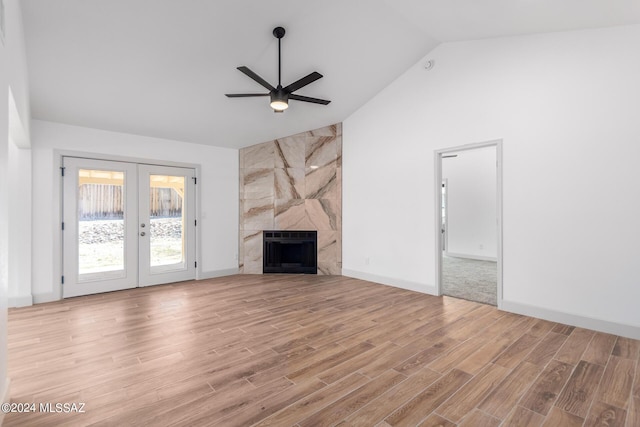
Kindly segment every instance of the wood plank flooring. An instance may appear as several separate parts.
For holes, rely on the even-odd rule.
[[[240,275],[209,280],[166,285],[76,298],[9,311],[9,373],[13,403],[36,403],[36,412],[6,414],[5,426],[141,426],[438,426],[640,426],[640,341],[503,312],[494,307],[447,297],[435,297],[339,276]],[[39,404],[84,403],[84,413],[42,412]]]

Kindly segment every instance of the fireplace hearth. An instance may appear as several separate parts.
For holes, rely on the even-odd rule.
[[[317,231],[287,231],[272,230],[268,231],[263,231],[263,273],[317,274]]]

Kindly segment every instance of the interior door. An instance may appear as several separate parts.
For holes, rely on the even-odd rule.
[[[138,282],[137,231],[137,188],[138,180],[136,164],[65,157],[63,161],[64,172],[63,203],[63,298],[112,291],[136,287]]]
[[[146,165],[138,165],[139,183],[139,222],[138,226],[139,242],[139,285],[144,286],[195,279],[196,264],[195,257],[195,169]]]

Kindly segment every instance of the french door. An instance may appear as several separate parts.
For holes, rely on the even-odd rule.
[[[192,279],[195,279],[195,173],[193,169],[78,158],[64,157],[63,212],[63,298]]]
[[[138,165],[139,193],[139,222],[138,226],[139,244],[139,285],[144,286],[195,279],[195,208],[194,179],[195,173],[193,169],[144,165]]]

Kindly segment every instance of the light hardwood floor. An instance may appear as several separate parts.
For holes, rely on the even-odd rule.
[[[301,426],[339,425],[344,426],[640,426],[640,396],[639,341],[498,311],[495,307],[447,297],[435,297],[342,277],[286,275],[241,275],[210,280],[152,287],[77,298],[9,311],[9,375],[12,380],[12,403],[85,403],[84,414],[45,413],[6,414],[5,425],[46,426],[76,425]]]

